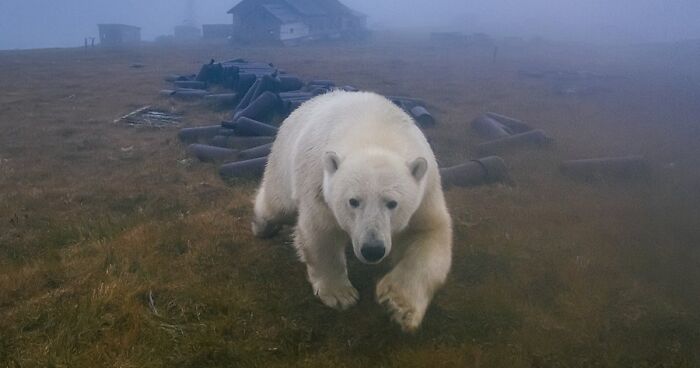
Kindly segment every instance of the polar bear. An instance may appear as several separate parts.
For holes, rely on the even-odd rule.
[[[302,261],[306,264],[309,281],[316,296],[328,306],[344,310],[358,301],[358,293],[349,280],[346,266],[345,249],[350,244],[355,255],[362,263],[375,264],[387,258],[394,268],[381,279],[376,288],[377,301],[387,306],[393,319],[407,332],[417,329],[436,290],[444,283],[451,265],[452,227],[441,186],[439,172],[434,155],[424,135],[406,113],[384,97],[374,93],[334,91],[308,101],[290,115],[282,124],[272,148],[262,182],[254,202],[253,233],[260,237],[273,236],[282,224],[296,222],[294,244]]]

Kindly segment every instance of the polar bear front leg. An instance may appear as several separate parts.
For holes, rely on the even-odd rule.
[[[430,302],[436,290],[444,283],[451,265],[451,232],[448,228],[440,230],[428,231],[410,236],[410,244],[406,244],[405,250],[400,261],[391,272],[384,276],[377,286],[376,293],[378,302],[385,305],[389,309],[392,319],[398,323],[404,331],[409,332],[415,331],[420,325]]]
[[[312,286],[314,294],[327,306],[343,310],[355,304],[360,295],[350,282],[348,278],[345,254],[345,246],[346,240],[340,231],[313,222],[308,213],[300,212],[299,221],[295,233],[295,245],[302,260],[306,263],[308,279]],[[321,217],[323,222],[329,219]]]

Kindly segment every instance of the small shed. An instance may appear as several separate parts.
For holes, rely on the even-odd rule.
[[[114,46],[135,45],[141,43],[141,28],[134,26],[119,24],[100,24],[98,25],[100,40],[100,44],[104,46]]]
[[[227,39],[232,36],[233,32],[233,26],[230,24],[202,24],[203,38],[210,40],[223,39]]]
[[[306,40],[352,38],[360,37],[366,35],[366,15],[353,10],[336,0],[243,0],[228,12],[233,15],[233,37],[238,41],[259,42],[270,41],[291,44]]]

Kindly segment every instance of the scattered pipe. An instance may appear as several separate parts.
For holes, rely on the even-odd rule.
[[[188,152],[192,155],[196,157],[201,161],[206,162],[223,162],[230,161],[236,159],[238,152],[237,150],[201,144],[191,144],[188,148]]]
[[[497,139],[507,137],[511,135],[510,131],[507,127],[496,120],[485,115],[482,115],[473,121],[471,125],[474,130],[481,135],[486,138],[493,139]]]
[[[257,78],[255,74],[240,72],[238,75],[238,80],[235,86],[235,91],[241,95],[245,95],[255,82],[256,82]]]
[[[184,142],[193,142],[197,141],[201,139],[210,139],[216,136],[224,135],[231,135],[235,132],[229,129],[225,129],[220,125],[213,125],[211,126],[196,127],[190,128],[185,128],[181,129],[178,135],[179,139]]]
[[[304,85],[303,81],[298,77],[290,75],[282,75],[278,77],[280,82],[279,86],[279,90],[282,92],[290,91],[294,91],[302,89]]]
[[[278,129],[275,127],[244,116],[237,119],[233,124],[226,122],[221,124],[226,127],[233,127],[237,135],[244,136],[276,136]]]
[[[649,162],[642,156],[633,156],[609,157],[565,161],[561,163],[560,168],[561,172],[566,175],[573,178],[583,180],[591,180],[608,178],[625,180],[634,179],[645,179],[650,176],[651,170]]]
[[[335,86],[334,82],[330,80],[310,80],[307,85],[310,87],[323,87],[330,88]]]
[[[268,143],[263,145],[244,150],[239,152],[239,158],[245,160],[262,157],[265,157],[269,155],[272,147],[272,143]]]
[[[283,92],[279,93],[279,97],[282,99],[286,99],[305,98],[309,98],[309,99],[313,97],[313,95],[311,92],[303,91],[291,91],[289,92]]]
[[[312,95],[315,96],[321,95],[329,92],[330,90],[329,88],[321,86],[317,87],[316,87],[311,90]]]
[[[491,156],[470,161],[460,165],[440,169],[443,187],[448,188],[454,186],[464,187],[469,186],[475,186],[500,182],[510,182],[511,180],[504,162],[500,157],[495,156]]]
[[[253,97],[258,87],[261,82],[259,79],[255,79],[257,80],[249,87],[247,91],[243,96],[235,109],[234,116],[237,112],[241,111],[247,107],[253,99]]]
[[[206,90],[207,88],[207,83],[199,81],[176,81],[172,83],[174,83],[175,87],[180,88],[184,88],[202,90]]]
[[[195,99],[204,98],[209,93],[205,90],[193,89],[176,89],[169,95],[176,98],[189,99]]]
[[[209,145],[227,148],[231,148],[241,150],[245,150],[269,144],[274,142],[275,137],[269,136],[250,136],[246,137],[234,136],[214,136],[208,143]]]
[[[493,155],[493,154],[505,151],[511,148],[526,146],[532,146],[543,147],[551,144],[553,140],[549,137],[541,130],[533,130],[526,132],[517,134],[489,141],[482,143],[477,146],[477,152],[482,155]]]
[[[429,127],[435,125],[435,120],[433,116],[429,113],[425,107],[418,105],[416,105],[409,110],[412,117],[423,127]]]
[[[241,111],[239,111],[234,114],[234,119],[236,120],[241,117],[245,117],[256,120],[267,120],[266,118],[279,110],[281,106],[281,101],[278,96],[274,93],[267,91],[259,96]]]
[[[525,123],[520,120],[495,113],[491,112],[487,112],[486,115],[491,118],[508,127],[512,133],[522,133],[527,132],[532,130],[532,127]]]
[[[221,94],[211,94],[204,97],[207,102],[216,104],[227,105],[233,104],[236,100],[238,96],[236,93],[225,93]]]
[[[254,158],[256,159],[233,162],[220,166],[219,173],[222,178],[226,179],[244,177],[260,177],[263,175],[267,161],[267,157]]]

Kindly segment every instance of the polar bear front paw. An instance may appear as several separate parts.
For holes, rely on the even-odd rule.
[[[254,218],[251,224],[253,234],[257,237],[263,239],[270,238],[276,235],[281,229],[281,225],[269,222],[258,218]]]
[[[398,323],[404,332],[413,332],[420,326],[427,304],[418,296],[410,292],[399,283],[393,280],[389,274],[381,280],[377,286],[376,296],[379,303],[385,305],[389,311],[393,320]]]
[[[344,310],[355,304],[359,298],[359,293],[348,280],[344,282],[324,282],[314,283],[314,294],[326,305],[334,309]]]

